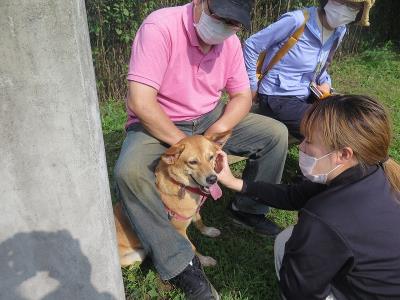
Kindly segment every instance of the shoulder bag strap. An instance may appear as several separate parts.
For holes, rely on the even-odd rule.
[[[292,36],[291,35],[285,44],[284,44],[270,61],[262,74],[259,78],[258,83],[258,88],[259,90],[260,83],[262,80],[266,75],[273,67],[273,66],[281,60],[283,56],[287,54],[291,48],[295,45],[302,35],[304,31],[307,22],[309,18],[309,15],[307,10],[303,10],[304,20],[303,24],[294,32]],[[264,55],[265,58],[265,54],[261,53],[260,55]]]
[[[339,36],[334,42],[331,48],[326,61],[323,68],[321,70],[317,77],[317,79],[316,81],[318,82],[321,76],[324,72],[330,65],[333,59],[333,57],[338,47],[339,41]]]

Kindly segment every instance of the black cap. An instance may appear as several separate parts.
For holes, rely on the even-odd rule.
[[[250,15],[252,7],[252,0],[209,0],[209,6],[211,11],[220,17],[239,22],[248,30],[250,29],[251,23]]]

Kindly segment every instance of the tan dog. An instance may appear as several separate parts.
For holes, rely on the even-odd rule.
[[[216,153],[229,138],[231,131],[222,133],[205,136],[198,135],[187,137],[171,147],[163,154],[155,172],[156,178],[156,185],[160,193],[163,202],[172,224],[181,235],[188,239],[186,231],[192,221],[198,230],[206,236],[213,237],[220,235],[220,231],[216,228],[204,226],[199,211],[206,198],[211,195],[214,199],[221,196],[221,191],[216,183],[217,177],[214,170]],[[114,212],[117,234],[117,238],[121,265],[126,266],[138,261],[142,261],[145,255],[139,241],[122,209],[122,205],[119,201],[114,208]],[[204,266],[212,266],[217,263],[212,257],[200,255],[192,244],[193,249]]]

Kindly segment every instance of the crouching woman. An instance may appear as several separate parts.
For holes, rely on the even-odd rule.
[[[305,299],[400,299],[400,166],[387,155],[392,136],[391,126],[388,113],[379,102],[364,96],[345,95],[329,97],[326,101],[315,103],[306,113],[301,124],[301,131],[305,138],[299,147],[299,163],[301,171],[310,180],[291,185],[244,181],[233,176],[229,169],[225,153],[221,152],[217,166],[219,173],[219,181],[227,187],[245,194],[257,197],[267,205],[286,210],[299,210],[298,223],[286,229],[278,235],[275,241],[275,265],[283,298],[300,300]]]

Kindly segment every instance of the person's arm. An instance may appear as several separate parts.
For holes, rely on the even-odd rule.
[[[330,94],[332,84],[330,75],[328,74],[327,70],[331,62],[330,61],[325,64],[327,64],[318,79],[317,85],[317,89],[323,94],[323,97]]]
[[[299,210],[304,207],[308,200],[326,189],[326,185],[315,183],[309,181],[305,181],[298,184],[276,184],[265,182],[245,182],[241,192],[247,195],[257,197],[259,201],[263,202],[269,206],[286,210]]]
[[[246,90],[230,95],[230,99],[225,108],[223,115],[211,126],[207,129],[206,133],[208,134],[218,132],[224,132],[233,129],[248,113],[251,107],[251,96],[250,89],[246,89]]]
[[[128,100],[127,105],[133,111],[147,131],[154,137],[170,145],[172,145],[178,142],[185,137],[184,133],[176,127],[160,106],[156,98],[157,94],[157,90],[147,85],[133,81],[129,82]]]
[[[128,89],[127,106],[137,117],[150,134],[161,141],[166,143],[172,145],[185,137],[184,133],[176,127],[161,107],[157,100],[157,94],[163,80],[168,64],[170,53],[170,45],[171,43],[169,35],[161,25],[146,19],[138,31],[133,42],[128,74],[128,78],[129,84]]]
[[[284,184],[275,184],[264,182],[245,182],[241,179],[234,177],[229,167],[227,156],[225,152],[219,150],[216,165],[216,170],[219,182],[228,188],[238,192],[241,192],[247,195],[257,197],[259,201],[263,202],[268,205],[276,208],[288,210],[300,210],[310,198],[323,191],[326,187],[325,185],[309,182],[303,182],[299,184],[288,185]]]
[[[317,216],[312,214],[307,211],[303,211],[299,217],[299,221],[294,227],[292,234],[285,246],[285,252],[279,272],[280,278],[279,285],[282,292],[288,300],[292,299],[299,300],[323,300],[327,297],[331,290],[331,283],[333,279],[339,272],[351,267],[354,255],[347,245],[347,244],[335,230],[325,223]]]
[[[250,82],[250,87],[253,94],[257,89],[257,84],[258,80],[256,76],[256,67],[258,58],[260,53],[283,41],[293,34],[296,29],[301,25],[304,20],[304,16],[300,17],[301,11],[297,17],[292,13],[288,13],[281,16],[279,20],[251,36],[245,41],[244,48],[244,59],[247,72]]]
[[[318,89],[322,92],[324,92],[323,87],[331,87],[331,78],[327,71],[328,70],[324,70],[320,77],[320,79],[318,81],[318,86],[317,84]]]
[[[251,95],[249,87],[249,82],[245,68],[242,49],[239,39],[237,37],[232,43],[234,49],[227,67],[227,80],[225,84],[225,89],[229,96],[229,100],[225,107],[224,112],[220,118],[205,132],[207,133],[224,132],[233,129],[248,113],[251,107]]]

